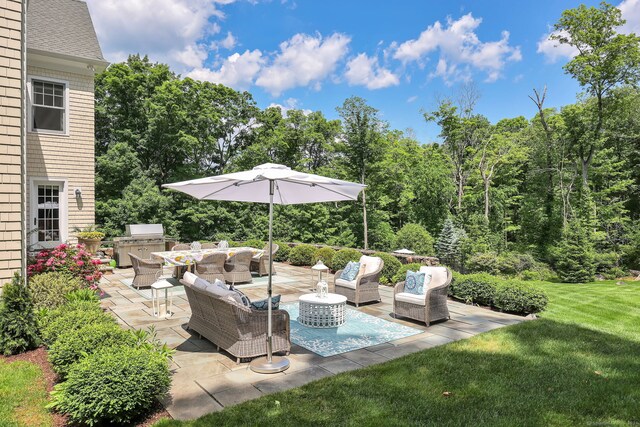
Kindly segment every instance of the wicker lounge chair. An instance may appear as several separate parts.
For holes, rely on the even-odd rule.
[[[227,259],[225,252],[218,252],[216,253],[212,253],[204,256],[201,261],[197,262],[195,268],[195,274],[207,281],[212,283],[217,279],[223,281],[225,280],[224,271],[224,265]]]
[[[432,267],[422,266],[419,271],[433,275],[425,295],[417,295],[404,292],[405,281],[395,284],[393,307],[394,316],[401,316],[424,322],[428,326],[434,321],[450,318],[447,302],[447,296],[452,277],[451,271],[445,267]]]
[[[251,358],[266,355],[267,351],[266,347],[267,319],[268,311],[256,310],[240,306],[227,299],[214,296],[191,285],[186,280],[181,280],[185,290],[192,314],[187,327],[193,330],[213,343],[218,349],[222,348],[237,358],[235,363],[240,363],[242,358]],[[272,316],[272,344],[273,352],[284,352],[288,354],[291,348],[289,314],[284,310],[272,310]]]
[[[171,249],[171,251],[177,251],[186,250],[190,250],[191,248],[192,247],[188,244],[180,244],[182,243],[174,245]]]
[[[363,255],[360,259],[360,264],[364,263],[366,267],[364,274],[356,277],[353,281],[348,281],[340,278],[343,270],[337,271],[334,277],[335,293],[345,296],[349,302],[353,303],[358,307],[360,303],[370,302],[374,301],[379,302],[381,298],[378,290],[379,280],[384,264],[383,260],[378,257],[372,257]]]
[[[257,258],[253,257],[251,261],[250,267],[250,271],[257,272],[259,276],[262,276],[268,274],[268,270],[269,254],[268,255],[269,248],[268,244],[263,249],[264,253]],[[279,245],[274,243],[273,248],[272,257],[279,249]],[[272,274],[276,274],[274,267]]]
[[[226,282],[233,284],[243,282],[251,282],[252,278],[250,270],[250,265],[253,255],[251,251],[245,250],[247,251],[240,251],[229,257],[224,265],[224,277]]]
[[[138,289],[142,287],[149,287],[159,279],[163,271],[163,262],[150,259],[142,259],[132,253],[128,253],[131,260],[132,265],[135,274],[132,285]]]
[[[202,249],[214,249],[218,248],[217,244],[212,242],[207,242],[209,243],[202,243],[201,248]]]
[[[176,266],[173,270],[173,277],[177,278],[178,279],[182,278],[185,272],[189,270],[189,266]],[[190,245],[186,244],[175,244],[171,249],[171,251],[176,251],[189,250],[191,249]]]

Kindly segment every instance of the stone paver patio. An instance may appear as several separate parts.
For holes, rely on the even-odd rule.
[[[127,328],[145,329],[153,324],[160,339],[176,350],[172,365],[173,381],[169,396],[163,404],[174,419],[191,419],[266,394],[293,388],[324,377],[378,363],[508,325],[521,322],[524,318],[449,301],[451,320],[434,324],[429,327],[414,321],[392,318],[393,288],[381,286],[380,291],[383,302],[359,306],[362,312],[424,331],[419,334],[394,341],[328,357],[323,357],[292,343],[289,369],[283,373],[268,375],[253,373],[248,366],[248,361],[237,365],[234,357],[224,352],[219,352],[212,343],[185,329],[191,313],[185,294],[174,296],[173,315],[170,319],[159,319],[152,315],[151,300],[122,282],[133,278],[133,269],[116,269],[114,274],[103,276],[100,287],[105,293],[102,303],[117,317],[118,322]],[[274,294],[282,294],[282,302],[293,302],[313,287],[311,269],[275,263],[278,276],[274,276]],[[266,286],[238,286],[252,299],[263,299],[266,294]]]

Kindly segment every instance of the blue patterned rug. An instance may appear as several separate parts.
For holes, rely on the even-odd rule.
[[[423,331],[388,321],[359,311],[347,305],[346,312],[346,323],[338,328],[312,328],[302,325],[296,320],[299,312],[298,302],[280,304],[280,308],[289,312],[291,327],[291,341],[319,355],[326,357],[392,341],[424,332]]]

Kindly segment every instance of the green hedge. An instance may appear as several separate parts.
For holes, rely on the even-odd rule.
[[[82,356],[92,354],[108,347],[125,346],[132,347],[136,345],[136,340],[133,334],[129,331],[122,329],[119,325],[112,323],[101,323],[99,324],[88,324],[78,329],[74,330],[64,331],[58,335],[57,340],[49,347],[48,357],[54,369],[62,378],[66,377],[69,370]]]
[[[258,249],[263,249],[265,246],[265,242],[262,241],[258,239],[251,239],[244,242],[243,245],[247,247],[250,247]]]
[[[393,277],[392,281],[394,285],[400,282],[405,281],[406,277],[406,273],[410,270],[415,272],[419,271],[422,264],[418,263],[411,263],[402,265],[401,266]]]
[[[543,291],[527,283],[516,280],[506,280],[484,273],[480,273],[464,275],[454,272],[452,283],[449,289],[449,295],[464,302],[493,307],[502,311],[519,314],[528,314],[541,312],[545,309],[548,301],[547,297]]]
[[[401,262],[394,256],[390,254],[382,252],[376,252],[372,256],[381,258],[384,263],[380,279],[380,283],[384,284],[388,284],[392,283],[394,277],[398,271],[402,266]]]
[[[291,247],[285,242],[275,241],[274,243],[278,244],[279,248],[277,252],[275,253],[274,257],[274,261],[281,262],[285,262],[289,260],[289,256],[291,249]]]
[[[313,264],[313,259],[316,249],[314,246],[306,244],[302,244],[296,246],[292,248],[289,254],[289,260],[292,265],[301,266],[309,266]]]
[[[71,367],[66,381],[55,386],[51,396],[52,400],[48,407],[67,414],[72,422],[90,425],[127,425],[137,420],[143,414],[150,410],[157,402],[156,398],[166,394],[170,385],[170,373],[167,358],[157,352],[143,348],[130,348],[118,346],[105,349],[83,358]]]
[[[61,272],[50,272],[32,276],[28,282],[29,289],[33,300],[34,306],[36,310],[45,309],[54,309],[62,305],[66,302],[66,295],[73,291],[78,290],[83,288],[83,283],[81,279],[69,275]]]
[[[360,257],[363,256],[361,252],[355,249],[345,248],[337,251],[333,258],[331,268],[334,271],[342,270],[346,266],[349,261],[359,261]]]
[[[327,246],[316,249],[313,259],[313,264],[316,264],[320,259],[327,266],[331,269],[333,259],[337,251],[330,247]]]
[[[500,285],[497,289],[494,298],[494,306],[502,311],[521,314],[537,313],[543,311],[546,307],[548,303],[548,298],[544,292],[526,283],[516,282],[511,281]]]
[[[79,301],[66,304],[54,310],[48,310],[43,312],[39,318],[40,332],[41,337],[44,343],[50,346],[55,342],[60,334],[70,331],[79,329],[89,324],[115,324],[115,319],[111,316],[103,312],[98,303],[94,301]]]

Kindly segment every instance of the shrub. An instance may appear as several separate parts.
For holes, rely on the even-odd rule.
[[[50,272],[34,276],[28,281],[28,286],[31,293],[35,309],[39,310],[44,308],[49,309],[54,309],[66,302],[65,296],[72,291],[83,288],[83,283],[79,278],[71,276],[67,273],[55,272]]]
[[[564,282],[575,283],[591,282],[594,278],[596,266],[595,263],[595,254],[593,242],[589,229],[578,220],[574,219],[566,226],[560,243],[552,250],[555,260],[555,265],[559,278]]]
[[[301,266],[308,266],[313,264],[313,260],[316,249],[314,246],[306,244],[302,244],[292,248],[289,254],[289,260],[292,265]]]
[[[289,260],[289,256],[291,248],[287,243],[279,241],[273,242],[279,245],[279,250],[275,253],[274,257],[274,261],[281,262],[285,262]]]
[[[65,331],[58,335],[57,340],[50,346],[48,357],[53,366],[54,370],[64,378],[73,364],[80,360],[82,356],[95,353],[104,348],[118,346],[134,347],[136,340],[133,334],[129,331],[121,329],[119,325],[112,323],[104,323],[100,324],[88,324],[74,330]]]
[[[47,311],[40,317],[40,331],[42,340],[49,346],[55,342],[60,334],[73,330],[77,330],[88,324],[96,325],[98,324],[115,323],[115,319],[109,315],[103,312],[99,305],[94,302],[81,301],[66,304],[54,310]]]
[[[265,242],[262,241],[258,239],[249,239],[242,244],[245,246],[250,247],[258,249],[263,249],[265,246]]]
[[[465,301],[467,303],[473,303],[488,306],[492,305],[496,290],[499,283],[499,279],[486,273],[476,273],[478,274],[460,275],[456,275],[455,280],[450,289],[451,295],[458,299]]]
[[[447,218],[444,223],[440,233],[435,244],[436,253],[442,264],[454,267],[461,264],[462,243],[466,236],[466,234],[464,230],[455,226],[451,218]]]
[[[99,269],[100,261],[92,259],[90,254],[85,250],[83,245],[73,245],[62,244],[51,250],[42,250],[36,255],[35,259],[28,267],[28,276],[31,277],[38,274],[53,271],[67,273],[71,276],[77,277],[81,280],[89,287],[96,289],[102,274]]]
[[[331,268],[334,271],[342,270],[346,266],[349,261],[359,261],[360,257],[363,256],[361,252],[355,249],[348,248],[344,248],[336,252],[333,258]]]
[[[402,264],[392,278],[392,283],[395,284],[406,280],[406,273],[410,270],[415,272],[419,271],[422,264],[418,263],[411,263],[407,264]]]
[[[101,232],[97,231],[83,231],[76,233],[76,236],[81,239],[92,240],[102,240],[105,236],[105,234]]]
[[[511,281],[502,284],[497,287],[494,297],[494,306],[499,309],[506,312],[521,314],[528,314],[540,312],[544,310],[548,302],[548,298],[544,292],[528,284],[520,282]]]
[[[467,265],[467,269],[471,272],[486,272],[494,275],[515,276],[526,270],[538,270],[549,269],[546,265],[535,260],[535,258],[530,254],[525,253],[509,252],[498,254],[494,252],[485,252],[476,254],[469,258]]]
[[[9,355],[23,352],[35,348],[39,343],[37,331],[37,320],[33,308],[33,303],[28,289],[24,284],[18,273],[16,273],[11,283],[6,284],[3,289],[2,298],[0,305],[0,351],[2,354]]]
[[[170,375],[167,359],[157,352],[141,348],[111,347],[85,357],[71,367],[66,381],[55,386],[51,396],[52,400],[48,407],[67,414],[73,422],[91,425],[100,424],[108,425],[113,424],[118,425],[129,424],[149,411],[156,404],[156,397],[166,394],[170,385]]]
[[[434,255],[434,239],[425,228],[418,224],[412,224],[410,223],[403,226],[396,234],[395,245],[398,248],[405,248],[413,251],[420,255]]]
[[[66,301],[72,303],[85,301],[92,302],[99,302],[99,297],[95,290],[88,289],[79,289],[68,293],[65,297]]]
[[[382,252],[377,252],[371,256],[380,257],[384,263],[381,276],[380,277],[380,283],[387,284],[392,283],[393,278],[398,271],[402,265],[400,261],[394,256],[390,254]]]
[[[326,266],[331,267],[333,259],[337,251],[330,247],[327,246],[316,249],[313,258],[313,264],[314,264],[321,260]]]

